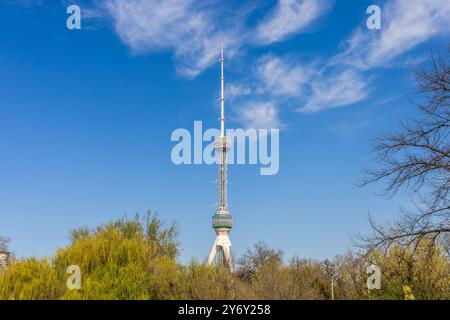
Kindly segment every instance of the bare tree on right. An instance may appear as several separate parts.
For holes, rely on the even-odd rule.
[[[421,98],[419,102],[413,103],[419,112],[418,116],[403,123],[400,131],[396,134],[383,136],[376,140],[375,150],[377,167],[365,170],[365,174],[361,186],[381,181],[385,183],[384,195],[392,196],[402,189],[409,191],[415,200],[414,210],[404,210],[398,220],[386,225],[379,225],[369,216],[369,220],[373,231],[369,236],[360,236],[357,244],[369,253],[376,249],[386,251],[392,244],[398,244],[407,249],[415,250],[419,246],[426,244],[427,248],[434,248],[436,243],[444,243],[450,232],[450,203],[449,199],[450,179],[450,79],[450,45],[444,55],[430,55],[430,67],[414,71]]]

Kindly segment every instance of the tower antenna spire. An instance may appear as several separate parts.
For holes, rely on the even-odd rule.
[[[221,81],[220,112],[220,135],[215,142],[215,147],[218,163],[218,198],[216,211],[212,218],[212,226],[215,230],[216,234],[216,238],[210,253],[208,260],[208,265],[211,265],[215,261],[219,264],[223,264],[232,270],[231,249],[231,242],[229,238],[229,233],[232,227],[232,218],[229,212],[227,200],[227,153],[231,146],[230,142],[225,134],[224,99],[225,101],[224,90],[224,54],[223,43],[221,49],[220,62],[221,70],[220,83]]]
[[[221,67],[221,79],[220,77],[221,85],[221,93],[220,100],[221,108],[220,127],[221,137],[225,136],[225,131],[224,104],[225,100],[224,91],[224,55],[223,42],[221,45],[221,55],[220,59]]]

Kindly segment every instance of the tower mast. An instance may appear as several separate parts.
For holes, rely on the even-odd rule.
[[[208,265],[211,265],[215,261],[219,264],[223,264],[232,270],[231,249],[231,242],[229,238],[229,233],[232,227],[232,218],[229,212],[227,200],[227,153],[230,148],[230,142],[225,133],[225,128],[224,105],[225,100],[224,91],[224,51],[222,46],[220,59],[221,69],[221,75],[220,79],[221,83],[221,90],[220,103],[221,107],[220,114],[220,135],[215,142],[215,147],[218,163],[218,199],[216,211],[212,218],[212,226],[215,230],[216,234],[216,238],[210,253],[208,260]]]
[[[225,128],[224,124],[225,120],[224,115],[224,103],[225,99],[224,94],[224,52],[223,47],[222,45],[220,62],[221,64],[221,79],[220,77],[221,85],[221,93],[220,100],[221,110],[220,125],[220,129],[221,137],[225,136]]]

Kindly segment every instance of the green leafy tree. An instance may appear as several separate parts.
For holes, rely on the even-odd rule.
[[[195,261],[191,261],[188,265],[183,268],[183,283],[185,284],[185,288],[183,298],[189,299],[213,300],[218,299],[234,299],[235,295],[234,278],[232,273],[226,268],[221,266],[215,267],[199,263]]]
[[[16,262],[5,270],[0,276],[0,299],[5,300],[16,300],[20,299],[25,300],[44,300],[58,299],[64,291],[64,285],[60,280],[55,270],[47,259],[30,258],[26,260]]]
[[[372,290],[371,297],[377,299],[404,299],[405,295],[404,287],[407,286],[410,294],[420,300],[450,299],[450,265],[449,260],[445,257],[443,248],[436,246],[430,253],[429,244],[424,243],[422,246],[416,247],[414,251],[409,248],[406,251],[404,247],[398,246],[393,246],[384,254],[380,252],[373,252],[370,257],[371,261],[380,267],[382,276],[380,290]]]
[[[177,230],[175,225],[165,226],[155,213],[148,212],[146,216],[142,217],[137,216],[133,219],[122,219],[99,227],[94,230],[86,228],[79,228],[71,233],[71,242],[69,246],[58,249],[54,257],[50,259],[26,259],[15,263],[8,267],[0,277],[0,298],[5,299],[171,299],[179,297],[179,282],[178,266],[175,260],[178,254]],[[81,290],[70,290],[66,288],[66,281],[69,276],[66,272],[67,267],[74,265],[80,267],[82,283]]]

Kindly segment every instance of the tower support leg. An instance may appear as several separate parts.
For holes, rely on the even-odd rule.
[[[218,256],[219,250],[221,254],[222,252],[223,257],[223,261],[219,261],[219,263],[224,263],[232,272],[233,270],[232,266],[231,249],[231,242],[228,236],[228,232],[224,232],[218,231],[218,233],[210,253],[208,260],[208,265],[212,265],[216,256]]]
[[[208,261],[208,265],[212,265],[212,264],[217,253],[217,247],[216,243],[214,243],[209,256]]]

